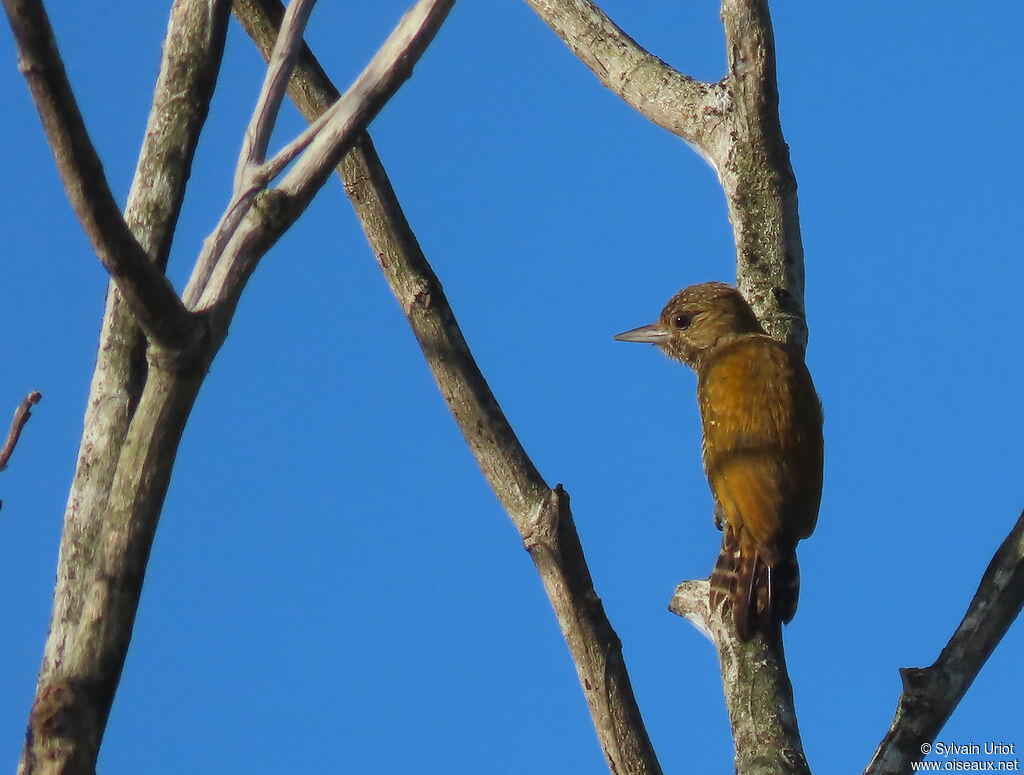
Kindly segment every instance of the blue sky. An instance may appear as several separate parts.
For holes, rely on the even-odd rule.
[[[286,771],[517,773],[603,771],[604,765],[571,661],[529,558],[462,441],[334,178],[302,219],[263,261],[248,288],[186,430],[150,563],[133,642],[98,764],[105,772]],[[984,569],[1024,506],[1020,461],[1024,367],[1020,356],[1021,60],[1014,44],[1024,30],[1020,3],[945,4],[903,3],[778,3],[774,9],[783,125],[798,181],[807,269],[808,361],[826,410],[825,488],[818,530],[800,549],[803,596],[785,644],[806,753],[816,774],[862,769],[891,721],[900,687],[897,667],[931,664],[961,618]],[[719,539],[703,474],[693,375],[649,348],[612,342],[612,334],[651,321],[671,294],[691,282],[734,279],[733,245],[721,191],[711,169],[678,139],[649,124],[604,89],[522,2],[459,4],[412,77],[371,127],[378,151],[490,385],[544,477],[567,488],[598,592],[620,637],[642,711],[666,772],[729,770],[732,750],[714,650],[690,625],[665,610],[675,584],[710,572]],[[63,509],[76,456],[106,281],[68,207],[8,38],[0,35],[4,254],[0,292],[5,327],[0,412],[8,413],[31,388],[45,394],[0,484],[0,697],[0,762],[17,759],[47,627]],[[72,83],[116,194],[124,201],[141,140],[166,23],[164,3],[48,3]],[[179,290],[228,196],[237,146],[262,79],[262,61],[233,21],[221,80],[197,159],[169,270]],[[716,81],[725,71],[718,5],[614,1],[603,6],[639,42],[689,75]],[[955,743],[1024,742],[1019,621],[996,651],[939,739]],[[337,84],[349,82],[392,28],[406,3],[321,3],[307,37]],[[303,126],[289,105],[274,140],[279,145]]]

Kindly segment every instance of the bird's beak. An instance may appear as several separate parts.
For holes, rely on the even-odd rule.
[[[614,340],[626,342],[649,343],[659,345],[665,342],[669,337],[669,333],[658,323],[654,323],[627,331],[614,336]]]

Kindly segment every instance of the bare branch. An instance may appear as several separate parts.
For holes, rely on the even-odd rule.
[[[712,85],[688,78],[640,47],[589,0],[525,0],[530,6],[598,77],[602,83],[646,117],[690,143],[715,168],[726,195],[737,251],[737,283],[771,335],[804,348],[807,337],[803,303],[804,280],[803,253],[797,209],[796,183],[779,121],[774,46],[767,0],[722,0],[722,18],[725,27],[729,72],[721,82]]]
[[[923,760],[921,746],[934,740],[999,642],[1024,606],[1024,514],[1022,514],[993,557],[959,626],[935,662],[928,668],[904,668],[900,670],[904,687],[898,702],[895,718],[865,771],[865,775],[894,775],[910,771],[911,763]]]
[[[300,49],[299,60],[292,78],[288,85],[288,95],[307,121],[311,124],[324,114],[330,106],[339,99],[340,94],[308,47],[304,43]],[[233,0],[233,13],[259,49],[264,59],[269,60],[285,10],[280,0]]]
[[[367,125],[405,80],[411,76],[414,65],[431,41],[453,5],[455,0],[421,0],[403,16],[395,29],[346,93],[326,113],[324,125],[311,145],[279,185],[281,191],[292,196],[299,196],[302,190],[311,186],[318,188],[338,163],[356,131]]]
[[[709,581],[684,581],[677,589],[669,605],[669,610],[689,620],[711,640],[718,652],[725,696],[736,751],[735,771],[744,775],[809,775],[810,770],[804,757],[791,686],[784,657],[781,632],[770,642],[761,635],[748,642],[740,641],[735,630],[734,617],[722,607],[714,611],[709,604]]]
[[[183,294],[183,300],[188,310],[196,309],[217,263],[228,243],[249,211],[258,190],[253,186],[242,191],[240,195],[233,195],[229,204],[213,232],[207,236],[195,264],[189,281]]]
[[[414,66],[434,38],[455,0],[420,0],[406,14],[354,84],[328,111],[321,129],[299,160],[285,176],[277,188],[259,194],[226,243],[222,256],[215,255],[217,244],[212,244],[209,259],[199,261],[184,295],[189,308],[205,309],[217,307],[219,314],[230,314],[246,281],[260,258],[301,214],[356,138],[410,75]]]
[[[251,207],[257,195],[261,192],[302,152],[311,144],[329,117],[324,112],[301,133],[277,153],[270,161],[251,167],[243,174],[240,161],[239,172],[241,179],[236,177],[236,187],[231,200],[215,229],[205,240],[184,298],[186,305],[191,309],[197,305],[220,256]]]
[[[6,469],[10,458],[13,452],[21,433],[31,414],[30,408],[40,401],[42,394],[38,391],[31,391],[21,402],[15,413],[5,442],[0,452],[0,471]]]
[[[291,142],[268,163],[264,163],[266,152],[299,51],[304,49],[303,32],[316,0],[293,0],[286,12],[269,58],[267,73],[255,108],[244,136],[235,174],[232,197],[215,229],[206,239],[193,271],[193,277],[184,296],[186,306],[192,308],[196,305],[220,256],[250,208],[256,195],[265,189],[274,178],[309,145],[320,125],[309,128]]]
[[[18,51],[18,63],[32,94],[70,202],[96,254],[130,304],[141,325],[149,336],[169,349],[184,349],[194,344],[203,328],[190,317],[168,280],[139,244],[128,228],[108,186],[101,163],[89,138],[69,84],[44,8],[39,0],[3,0]]]
[[[125,209],[125,220],[136,238],[160,269],[165,270],[177,220],[183,202],[195,150],[206,119],[219,72],[230,12],[230,0],[175,0],[170,16],[153,99],[136,171]]]
[[[526,0],[529,6],[542,18],[604,85],[642,115],[691,144],[716,168],[722,157],[721,148],[726,141],[724,118],[729,108],[728,94],[721,84],[710,84],[687,77],[644,49],[589,0]]]
[[[303,43],[303,33],[316,0],[291,0],[283,20],[256,106],[243,139],[242,147],[236,171],[234,188],[236,196],[247,188],[246,179],[252,167],[263,164],[271,135],[283,101],[295,62]]]
[[[600,742],[612,773],[660,773],[660,768],[646,732],[622,658],[621,645],[596,594],[569,508],[568,496],[560,486],[549,489],[518,440],[475,363],[439,283],[419,247],[372,147],[367,141],[342,162],[347,191],[385,275],[416,336],[442,394],[485,477],[513,521],[535,563],[575,663]]]
[[[605,756],[614,773],[660,773],[660,769],[642,721],[622,658],[621,647],[595,592],[569,508],[568,496],[560,486],[550,490],[519,443],[471,355],[437,279],[421,251],[368,136],[363,135],[341,162],[340,174],[377,258],[419,341],[443,395],[485,475],[514,522],[537,567],[573,657]],[[335,98],[336,92],[312,56],[304,52],[288,92],[308,120],[314,121]],[[281,8],[275,0],[236,0],[233,9],[266,57]]]
[[[42,772],[94,773],[97,753],[129,643],[151,541],[174,456],[174,444],[188,410],[190,382],[183,399],[181,387],[147,361],[147,349],[130,309],[114,287],[108,295],[78,460],[65,514],[50,627],[19,769],[23,775]],[[169,18],[152,107],[125,214],[130,229],[159,268],[165,267],[196,147],[218,75],[230,10],[226,0],[175,0]],[[153,405],[160,400],[182,408],[176,413],[161,412]],[[147,475],[133,477],[129,470],[144,460]],[[153,444],[147,447],[141,437],[155,429]],[[149,348],[149,356],[159,361],[159,348]]]
[[[722,0],[721,13],[725,31],[729,70],[724,82],[731,95],[732,110],[729,115],[729,144],[717,169],[725,193],[736,246],[737,284],[758,315],[769,334],[804,349],[808,338],[804,309],[804,256],[799,222],[796,180],[779,118],[774,41],[767,0]]]
[[[738,284],[771,335],[802,345],[807,341],[803,312],[803,256],[797,213],[796,186],[779,120],[773,38],[766,0],[722,0],[721,13],[726,35],[729,72],[720,85],[726,96],[718,101],[715,128],[701,148],[716,169],[725,192],[736,243]],[[738,773],[808,773],[783,652],[781,630],[774,639],[759,637],[745,643],[738,638],[732,617],[710,607],[708,581],[688,581],[679,586],[669,609],[693,622],[717,647],[736,752],[735,765]],[[527,0],[543,17],[553,7],[579,9],[584,0]],[[580,56],[586,61],[592,54],[586,47]]]
[[[20,775],[59,773],[93,775],[102,738],[128,649],[152,543],[183,429],[207,368],[208,361],[187,372],[152,364],[117,459],[109,489],[95,493],[71,492],[64,531],[59,555],[57,588],[49,633],[18,771]],[[88,523],[67,525],[85,516]]]

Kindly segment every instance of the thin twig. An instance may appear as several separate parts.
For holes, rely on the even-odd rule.
[[[260,189],[264,188],[275,178],[301,153],[311,144],[331,118],[332,114],[328,111],[324,113],[313,122],[295,138],[276,153],[272,159],[263,164],[252,173],[252,185]]]
[[[315,138],[328,119],[326,112],[315,120],[301,133],[265,163],[250,168],[241,181],[236,179],[236,189],[226,210],[213,232],[205,240],[184,297],[185,305],[191,309],[199,302],[202,290],[207,284],[219,257],[249,211],[257,195],[265,189]],[[244,188],[238,189],[239,183]]]
[[[236,171],[234,188],[236,196],[248,188],[247,179],[253,168],[263,164],[271,135],[280,110],[297,56],[303,45],[303,33],[316,0],[291,0],[285,14],[267,70],[265,79],[248,127],[243,138],[242,146]]]
[[[314,127],[309,127],[291,142],[268,163],[263,162],[298,53],[305,48],[303,33],[316,0],[293,0],[287,8],[269,60],[264,82],[249,124],[244,135],[235,173],[232,196],[214,231],[205,240],[193,271],[193,277],[184,296],[185,305],[191,309],[195,306],[229,240],[248,213],[256,197],[315,137]]]
[[[191,318],[171,284],[129,230],[108,185],[99,159],[89,137],[66,75],[45,10],[40,0],[3,0],[18,52],[18,63],[32,94],[69,200],[97,256],[128,300],[143,329],[158,343],[170,349],[183,349],[193,345],[203,329]]]
[[[41,396],[40,391],[31,391],[21,402],[15,413],[5,442],[0,452],[0,471],[6,469],[10,458],[18,441],[21,433],[31,414],[30,408],[39,403]]]
[[[243,191],[233,195],[225,211],[213,231],[205,239],[182,297],[186,308],[190,310],[196,309],[217,263],[228,243],[249,211],[255,196],[259,191],[255,184]]]
[[[402,18],[394,30],[350,88],[327,112],[324,124],[311,144],[279,186],[281,191],[293,196],[325,179],[336,166],[351,140],[356,129],[367,125],[403,82],[411,76],[414,65],[435,35],[454,4],[454,0],[419,0]]]
[[[894,775],[911,771],[912,763],[923,760],[922,745],[933,741],[974,680],[980,670],[1024,606],[1024,512],[1022,514],[992,559],[960,624],[935,662],[927,668],[902,668],[900,672],[904,686],[893,722],[865,770],[865,775]]]
[[[331,108],[309,146],[276,188],[259,193],[229,237],[218,237],[204,248],[204,260],[198,262],[183,298],[190,309],[207,309],[217,305],[226,312],[236,303],[242,288],[260,258],[304,210],[357,137],[411,74],[414,66],[435,36],[455,0],[420,0],[405,15],[353,85]],[[215,254],[222,238],[224,242],[222,255]]]

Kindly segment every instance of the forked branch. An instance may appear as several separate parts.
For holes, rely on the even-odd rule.
[[[229,314],[234,307],[245,283],[260,258],[301,214],[357,137],[411,74],[414,66],[435,36],[455,0],[420,0],[405,15],[350,89],[330,107],[316,125],[287,147],[281,154],[303,151],[302,155],[276,188],[254,196],[255,191],[243,192],[252,202],[233,201],[214,234],[206,243],[185,293],[185,302],[190,309],[206,309],[217,306]],[[264,166],[275,170],[275,159]]]
[[[246,188],[246,180],[251,170],[264,162],[271,135],[275,126],[297,56],[303,45],[303,33],[316,0],[292,0],[286,12],[268,66],[264,82],[243,141],[235,176],[235,196]]]
[[[121,296],[116,287],[108,296],[77,464],[64,518],[50,626],[18,771],[22,775],[54,772],[92,774],[129,643],[145,570],[179,436],[194,395],[196,379],[180,379],[153,365],[156,358],[167,364],[165,348],[147,346],[136,325],[138,302]],[[176,0],[170,12],[152,107],[125,213],[125,222],[159,272],[166,264],[194,155],[219,70],[231,4],[223,0]]]
[[[711,85],[687,77],[638,45],[589,0],[525,0],[603,83],[648,119],[690,143],[715,169],[724,190],[735,238],[737,283],[771,335],[803,347],[807,339],[803,302],[804,281],[803,254],[797,208],[796,183],[778,116],[774,45],[767,0],[722,0],[721,13],[726,36],[728,70],[722,80]]]
[[[721,83],[710,84],[686,76],[646,50],[620,28],[596,5],[588,0],[526,0],[528,4],[558,35],[603,84],[639,113],[694,146],[717,169],[727,140],[724,120],[729,108],[729,94]]]

